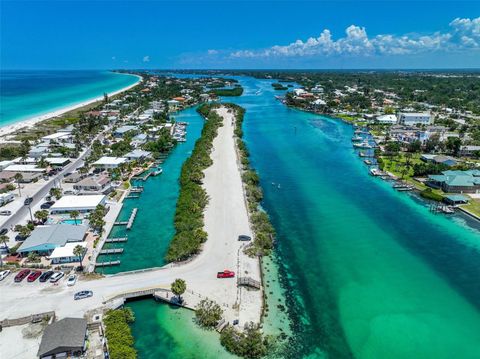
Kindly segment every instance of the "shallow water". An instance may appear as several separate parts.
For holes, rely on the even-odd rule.
[[[337,120],[289,109],[276,100],[269,81],[240,78],[245,90],[243,97],[226,99],[244,106],[247,110],[244,126],[246,142],[251,153],[253,166],[258,170],[265,195],[264,206],[271,216],[278,235],[276,258],[280,266],[267,275],[268,280],[274,280],[278,269],[283,289],[277,283],[269,283],[269,314],[264,327],[271,332],[290,331],[294,333],[288,345],[282,346],[281,357],[306,358],[480,358],[480,287],[478,283],[480,265],[478,225],[461,217],[447,217],[430,213],[427,205],[410,195],[394,191],[389,184],[368,175],[368,171],[351,147],[352,127]],[[196,357],[208,357],[213,349],[216,357],[226,357],[226,353],[210,348],[211,337],[191,327],[191,323],[181,315],[173,316],[165,305],[132,304],[137,317],[134,332],[138,339],[136,345],[141,358],[156,358],[160,354],[187,353],[192,342],[206,342],[196,347]],[[156,338],[171,335],[170,325],[190,332],[173,340],[159,341],[154,350],[147,343]],[[287,307],[289,318],[280,318],[274,313],[285,313],[271,302],[284,289],[286,298],[280,303]],[[149,245],[167,247],[163,238]],[[143,328],[144,323],[151,323],[154,315],[158,323]]]
[[[0,126],[4,126],[30,118],[41,115],[90,100],[121,89],[133,84],[138,81],[137,77],[130,75],[104,71],[10,71],[0,71]]]

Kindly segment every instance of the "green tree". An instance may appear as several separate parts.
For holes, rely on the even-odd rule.
[[[9,237],[5,235],[0,235],[0,244],[1,244],[5,247],[7,251],[9,251],[8,247]],[[0,256],[0,267],[4,266],[3,265],[3,262],[1,254]]]
[[[181,303],[182,301],[181,295],[186,291],[186,282],[182,279],[175,279],[175,280],[171,285],[171,290],[173,294],[177,296],[179,302]]]
[[[15,181],[17,182],[17,186],[19,191],[19,197],[21,197],[21,188],[20,183],[23,179],[23,175],[22,174],[17,172],[14,176]]]
[[[222,317],[223,311],[219,305],[213,301],[206,299],[202,299],[199,303],[195,309],[195,313],[197,322],[203,327],[211,328],[216,326],[218,322]]]
[[[36,262],[38,259],[38,254],[35,252],[33,251],[28,254],[28,260],[31,262]]]
[[[82,261],[85,250],[85,248],[80,245],[76,245],[73,250],[73,253],[75,257],[78,257],[79,265],[81,268],[82,266]]]
[[[77,219],[80,215],[80,212],[76,210],[70,212],[70,218],[74,219],[75,225],[77,225]]]
[[[55,197],[57,200],[61,198],[62,196],[62,192],[60,188],[52,187],[49,192],[50,196]]]
[[[46,221],[48,217],[49,213],[47,210],[39,210],[34,213],[34,217],[38,220],[42,222]]]
[[[460,149],[462,142],[460,138],[456,137],[448,137],[446,143],[446,147],[452,154],[457,155]]]

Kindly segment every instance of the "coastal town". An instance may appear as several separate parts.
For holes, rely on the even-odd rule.
[[[209,125],[216,123],[219,129],[212,127],[212,166],[205,170],[202,192],[211,199],[205,210],[205,234],[209,239],[201,250],[166,256],[174,264],[158,270],[102,277],[95,270],[120,264],[121,260],[101,260],[104,256],[121,255],[127,243],[129,230],[135,227],[135,218],[142,215],[142,209],[134,207],[126,221],[118,220],[125,201],[134,201],[141,196],[146,182],[163,174],[162,164],[172,149],[186,141],[188,134],[188,123],[174,120],[177,112],[200,103],[216,103],[218,90],[223,96],[240,87],[228,79],[212,78],[186,79],[142,74],[143,79],[137,86],[113,97],[105,95],[103,100],[74,111],[4,135],[0,146],[2,187],[1,206],[2,244],[0,282],[2,286],[2,335],[24,343],[19,347],[8,349],[2,346],[7,355],[44,358],[61,355],[79,355],[89,358],[102,358],[106,355],[128,355],[133,349],[120,349],[105,327],[110,317],[122,315],[108,310],[121,307],[126,299],[150,295],[161,301],[204,312],[200,325],[216,327],[219,332],[230,324],[238,327],[260,322],[262,303],[260,264],[249,248],[256,242],[246,207],[248,191],[244,192],[237,157],[235,138],[235,110],[219,107],[217,115],[212,111],[204,113]],[[191,246],[192,238],[181,244],[174,239],[170,253],[183,251],[182,246]],[[110,236],[113,227],[124,227],[126,235],[120,237]],[[58,333],[66,328],[70,336],[58,341]],[[31,296],[37,297],[39,304],[31,306],[26,304]],[[186,232],[177,230],[177,237],[191,236]],[[37,333],[22,338],[22,330]],[[225,213],[238,213],[233,222]],[[225,196],[229,196],[228,209],[224,208]],[[192,156],[200,150],[197,143]],[[217,263],[216,269],[207,263]],[[254,251],[262,251],[257,244]],[[230,177],[218,175],[227,172]]]

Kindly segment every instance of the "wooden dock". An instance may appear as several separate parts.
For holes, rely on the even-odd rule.
[[[110,249],[103,249],[98,253],[101,255],[115,254],[119,254],[123,253],[124,249],[125,248],[112,248]]]
[[[126,229],[129,230],[133,225],[133,223],[136,217],[138,210],[138,208],[134,208],[126,225]]]
[[[95,267],[104,267],[111,266],[120,265],[120,260],[114,260],[116,261],[99,262],[95,263]]]
[[[130,193],[140,193],[144,191],[144,188],[143,187],[135,186],[137,187],[133,187],[130,189]]]
[[[105,241],[105,243],[114,243],[125,242],[129,239],[126,237],[119,237],[115,238],[107,238]]]
[[[249,277],[238,277],[237,284],[239,286],[243,286],[259,289],[261,288],[261,284],[260,282]]]

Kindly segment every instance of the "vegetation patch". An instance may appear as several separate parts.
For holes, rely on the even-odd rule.
[[[204,299],[199,302],[195,309],[196,321],[201,327],[213,329],[221,319],[223,314],[223,311],[219,305],[213,301],[208,299]]]
[[[441,202],[445,198],[440,194],[436,193],[430,188],[426,188],[426,189],[420,192],[421,197],[432,200]]]
[[[106,327],[105,331],[105,335],[107,339],[108,346],[111,359],[133,359],[137,358],[137,353],[134,347],[134,339],[129,326],[135,320],[133,312],[130,308],[122,308],[124,309],[109,310],[104,317],[104,323]]]
[[[170,244],[165,258],[168,262],[184,260],[199,252],[202,243],[206,241],[207,237],[207,233],[203,230],[204,222],[204,211],[205,207],[208,202],[208,197],[206,191],[201,187],[204,176],[203,171],[211,165],[212,161],[210,155],[213,145],[213,140],[217,134],[218,128],[222,126],[222,117],[212,110],[220,105],[216,104],[204,104],[197,110],[206,120],[199,139],[196,142],[190,158],[186,160],[182,168],[180,178],[180,192],[178,197],[174,222],[176,232]]]
[[[250,323],[245,326],[244,331],[240,332],[230,325],[222,331],[220,339],[222,346],[224,346],[227,351],[244,358],[259,358],[267,355],[271,346],[271,342],[270,338],[263,335],[257,325]]]
[[[237,96],[241,96],[243,93],[243,87],[239,86],[236,86],[236,87],[229,89],[214,89],[209,93],[212,93],[216,95],[217,96],[224,96],[228,97]]]

